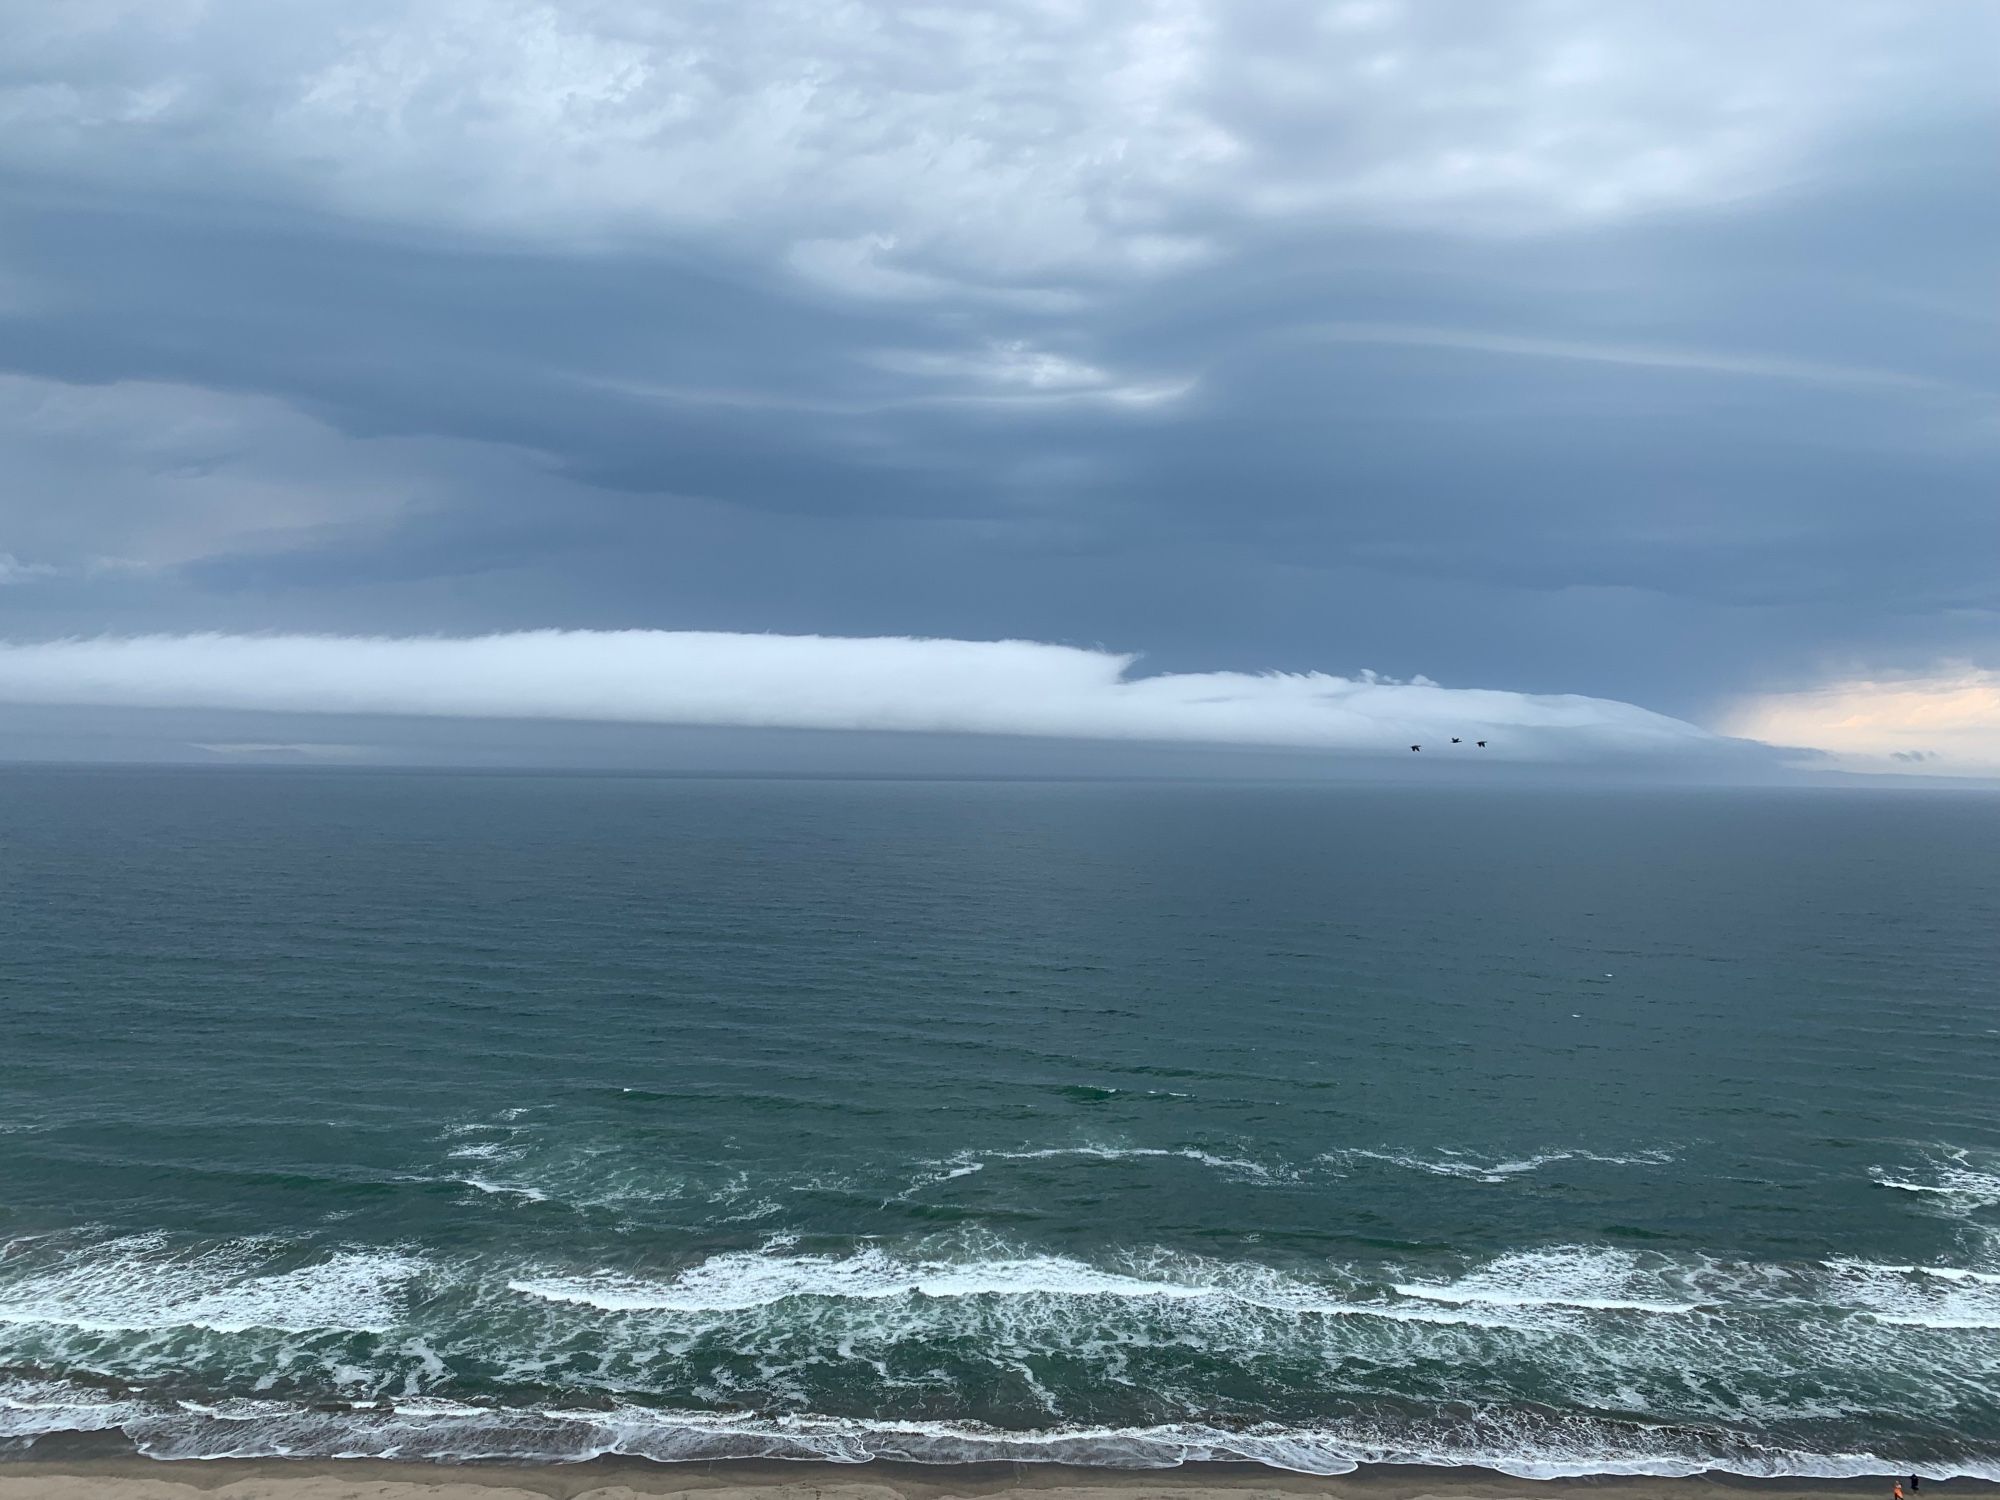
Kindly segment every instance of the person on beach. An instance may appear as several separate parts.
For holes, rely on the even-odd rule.
[[[1920,1477],[1913,1473],[1908,1480],[1909,1491],[1910,1495],[1914,1496],[1920,1491]]]
[[[1902,1483],[1898,1482],[1893,1485],[1892,1490],[1893,1500],[1905,1500],[1905,1495]]]

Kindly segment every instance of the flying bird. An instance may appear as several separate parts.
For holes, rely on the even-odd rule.
[[[1462,740],[1458,737],[1452,737],[1449,743],[1456,744],[1460,744]]]
[[[1412,752],[1417,752],[1421,750],[1421,746],[1418,744],[1413,744],[1409,747]]]
[[[1488,742],[1482,739],[1475,742],[1477,748],[1485,748]]]

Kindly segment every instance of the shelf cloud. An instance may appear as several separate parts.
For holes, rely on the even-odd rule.
[[[157,635],[0,644],[0,701],[29,704],[558,720],[752,728],[897,731],[1302,748],[1351,753],[1407,754],[1409,744],[1459,753],[1517,761],[1589,761],[1717,755],[1748,748],[1688,723],[1612,699],[1440,686],[1424,678],[1220,671],[1139,675],[1135,655],[1040,642],[651,631],[538,630],[453,638],[314,635]]]
[[[1725,736],[1818,747],[1810,768],[1943,775],[1989,763],[1974,679],[1962,733],[1911,707],[1916,727],[1869,739],[1817,697],[1720,719],[1740,702],[1842,676],[1879,686],[1926,662],[2000,672],[2000,509],[1991,502],[2000,402],[1986,247],[2000,226],[1989,174],[2000,8],[1934,0],[1544,0],[1512,5],[1124,3],[677,0],[300,0],[92,1],[0,7],[0,474],[0,632],[21,643],[6,671],[73,698],[377,704],[440,716],[395,727],[481,755],[482,713],[526,714],[495,736],[589,761],[622,744],[724,737],[614,730],[584,714],[656,723],[920,724],[1062,740],[876,746],[884,756],[1204,763],[1214,741],[1400,754],[1408,774],[1431,775],[1437,736],[1491,739],[1480,759],[1721,755],[1787,775],[1785,758]],[[24,754],[110,753],[133,715],[91,706],[0,715]],[[347,734],[327,709],[317,724],[183,723],[176,744],[316,745]],[[1356,679],[1351,662],[1592,696],[1537,698]],[[773,632],[769,638],[537,634],[603,625]],[[1143,646],[1134,658],[1013,641]],[[813,752],[870,764],[860,734]]]

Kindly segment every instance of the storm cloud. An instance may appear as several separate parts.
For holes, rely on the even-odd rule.
[[[1990,80],[2000,13],[1955,3],[1410,5],[972,4],[311,3],[91,1],[0,16],[0,634],[20,646],[98,636],[485,637],[549,630],[1145,644],[1149,680],[1232,671],[1429,674],[1528,695],[1587,694],[1722,728],[1748,722],[1742,704],[1837,684],[2000,669],[2000,512],[1990,503],[2000,417],[1987,246],[1996,232]]]

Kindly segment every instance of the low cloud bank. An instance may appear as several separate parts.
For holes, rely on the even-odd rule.
[[[215,634],[0,643],[0,702],[41,704],[615,722],[751,728],[878,730],[1240,745],[1407,755],[1407,747],[1493,759],[1573,762],[1729,755],[1751,747],[1625,702],[1574,695],[1536,695],[1317,673],[1171,673],[1135,677],[1133,655],[1026,641],[819,637],[632,630],[519,632],[463,638]]]

